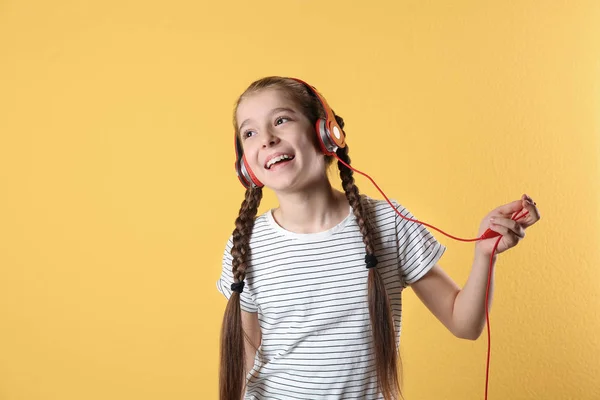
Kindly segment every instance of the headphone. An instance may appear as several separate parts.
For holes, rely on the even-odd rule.
[[[302,84],[308,88],[311,93],[315,95],[325,113],[326,118],[320,118],[316,121],[315,128],[317,135],[319,146],[323,154],[330,156],[334,156],[338,148],[343,148],[346,146],[345,139],[345,134],[343,130],[337,122],[333,111],[329,106],[324,97],[313,87],[300,79],[294,78],[289,78]],[[243,149],[241,141],[237,133],[234,133],[236,157],[235,167],[238,178],[243,186],[247,189],[254,188],[259,188],[265,186],[258,179],[252,171],[243,153]]]

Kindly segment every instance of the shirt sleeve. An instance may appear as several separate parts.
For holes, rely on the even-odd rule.
[[[222,260],[222,269],[220,278],[216,281],[217,290],[221,293],[228,299],[232,296],[231,284],[233,283],[232,262],[231,249],[233,245],[232,237],[231,235],[226,245]],[[240,306],[243,311],[250,312],[257,312],[258,308],[254,300],[254,296],[248,282],[245,282],[245,285],[240,297]]]
[[[417,222],[409,221],[396,214],[396,231],[399,265],[400,270],[404,286],[406,287],[422,278],[436,263],[441,257],[447,248],[439,242],[435,238],[426,226]],[[411,212],[401,205],[394,201],[392,202],[399,212],[406,218],[418,220]]]

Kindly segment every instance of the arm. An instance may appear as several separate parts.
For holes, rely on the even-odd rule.
[[[445,327],[457,337],[465,339],[476,340],[481,334],[485,325],[485,298],[489,269],[490,259],[476,253],[472,268],[467,282],[462,290],[458,286],[437,264],[423,277],[411,285],[417,296]],[[493,289],[493,275],[492,277],[488,302],[490,306]],[[496,262],[496,256],[492,262]]]
[[[244,345],[245,349],[245,370],[246,374],[253,368],[255,356],[262,339],[262,335],[260,327],[257,313],[253,313],[241,311],[242,323],[242,327],[245,334],[245,341]],[[244,393],[243,398],[245,394],[245,388]]]
[[[485,298],[490,266],[490,257],[493,252],[492,266],[496,263],[497,255],[517,245],[525,236],[524,229],[536,223],[541,217],[535,203],[525,193],[520,200],[514,201],[499,207],[488,214],[481,223],[478,234],[479,238],[488,227],[502,235],[495,252],[496,238],[488,239],[477,242],[473,265],[467,282],[462,290],[436,264],[423,278],[411,285],[417,295],[436,317],[457,337],[474,340],[480,336],[485,324]],[[490,281],[488,305],[490,305],[493,291],[493,275]],[[492,216],[495,220],[493,225],[490,224]]]

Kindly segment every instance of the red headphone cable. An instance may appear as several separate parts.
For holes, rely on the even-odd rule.
[[[488,304],[489,291],[493,269],[493,258],[499,243],[502,238],[500,234],[488,228],[486,231],[481,237],[473,239],[462,239],[446,233],[435,227],[426,223],[403,216],[391,202],[386,195],[369,175],[358,170],[349,165],[340,159],[337,154],[333,153],[334,157],[341,163],[353,171],[369,179],[384,197],[397,214],[404,219],[422,224],[436,230],[449,237],[459,241],[469,242],[478,241],[483,239],[487,239],[499,236],[494,246],[490,260],[488,279],[486,290],[485,306],[487,333],[488,340],[486,369],[485,392],[485,400],[488,398],[489,372],[491,349],[491,332],[489,318]],[[512,218],[515,222],[529,214],[527,210],[523,214],[517,217],[519,213],[515,213]]]

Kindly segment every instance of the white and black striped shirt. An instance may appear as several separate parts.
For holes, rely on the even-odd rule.
[[[253,368],[247,375],[246,399],[306,399],[383,399],[377,387],[367,296],[368,271],[365,265],[365,248],[357,222],[352,212],[338,225],[324,232],[309,234],[299,234],[286,231],[276,223],[270,210],[256,218],[250,242],[251,256],[245,279],[246,284],[241,297],[241,308],[248,312],[257,312],[262,334],[262,342],[256,355]],[[401,321],[401,290],[424,276],[442,256],[446,249],[425,226],[400,218],[385,200],[376,200],[363,195],[362,200],[366,218],[371,229],[375,253],[379,262],[377,267],[383,278],[391,301],[397,336],[395,344],[399,344]],[[217,288],[227,298],[231,297],[232,265],[230,236],[224,252],[221,278],[217,282]],[[416,219],[409,211],[396,202],[392,202],[404,217]]]

